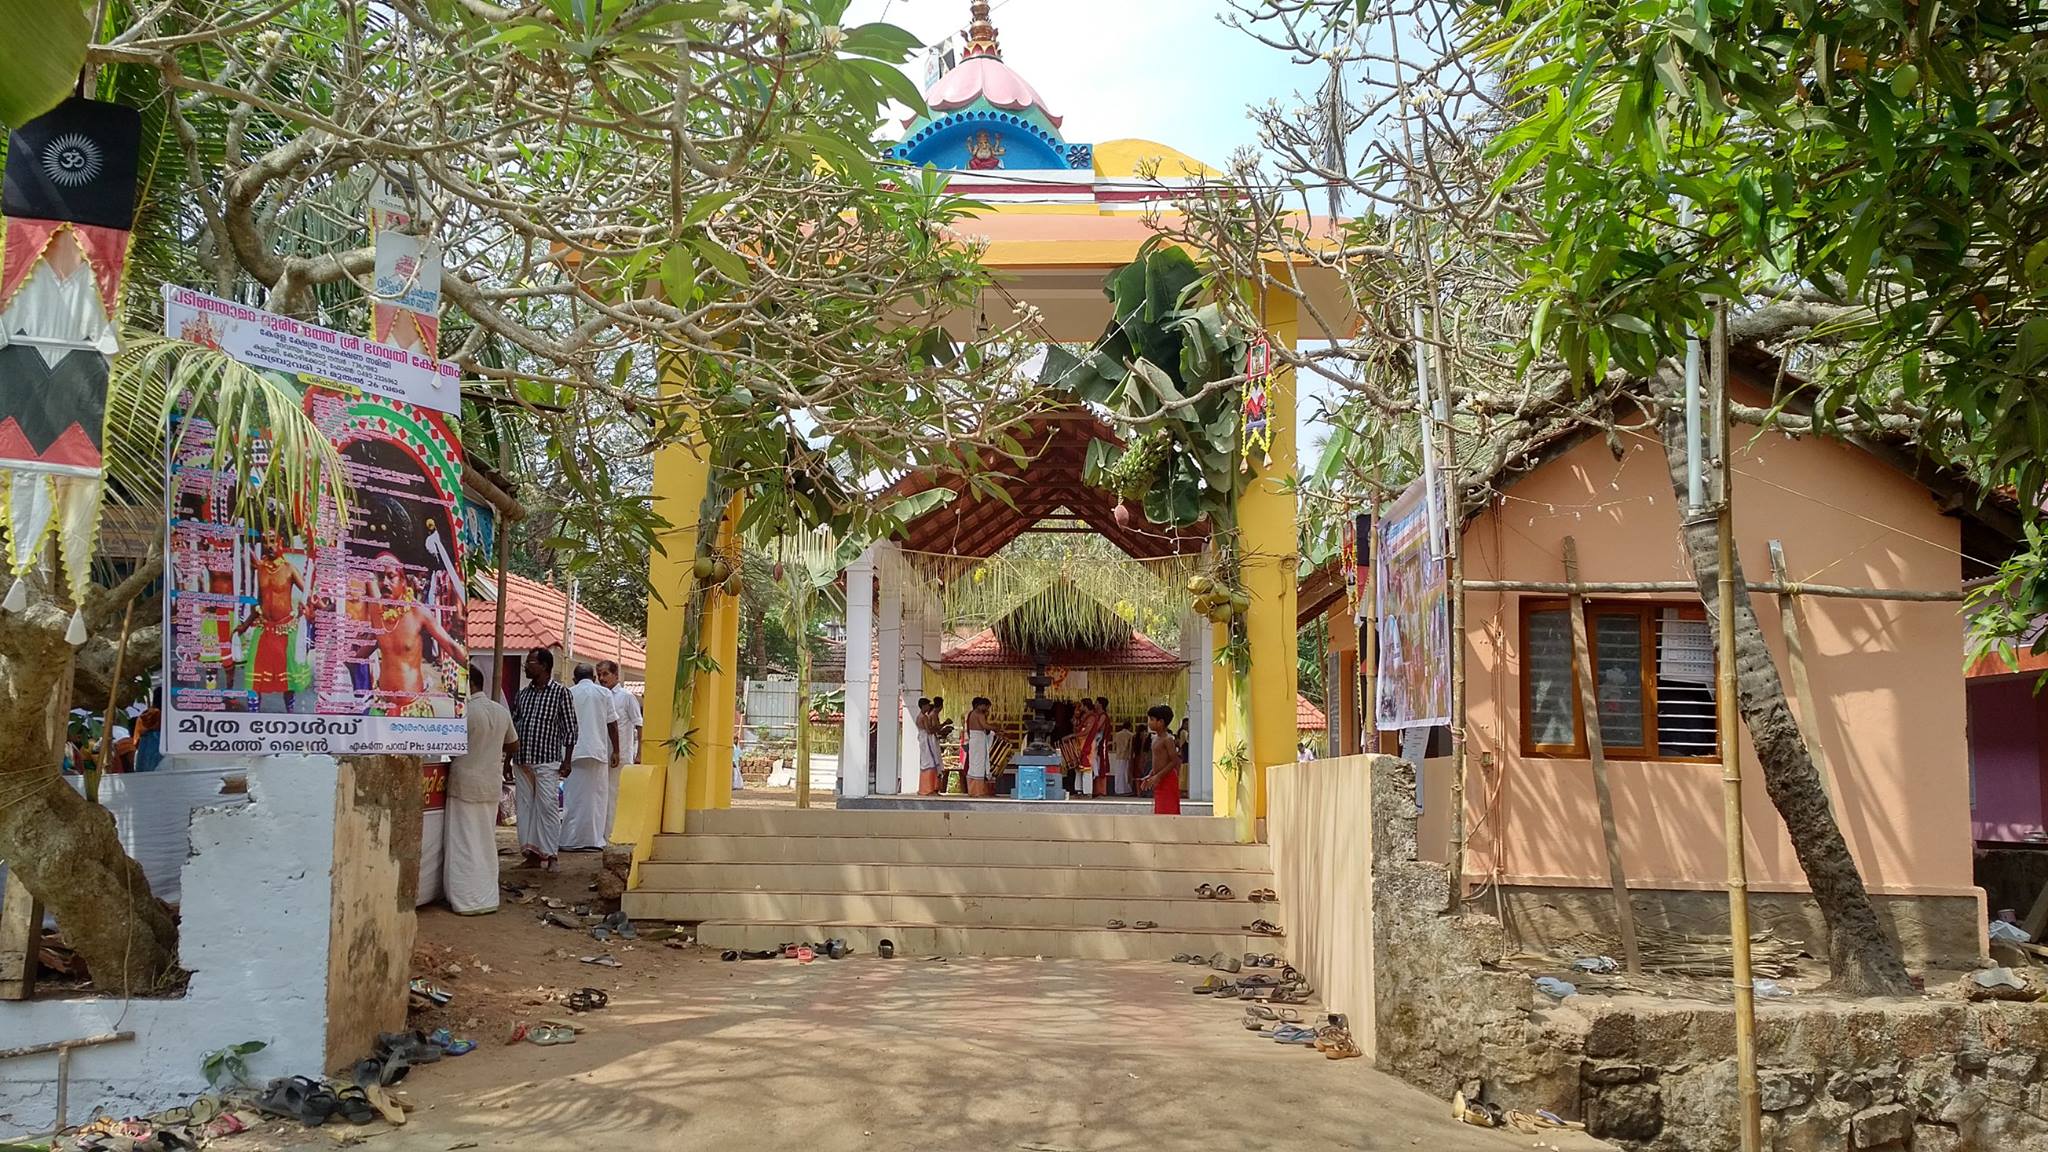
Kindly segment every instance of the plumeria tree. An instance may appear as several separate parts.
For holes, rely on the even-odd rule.
[[[891,99],[917,108],[921,97],[896,67],[917,44],[893,25],[844,23],[847,0],[526,0],[199,0],[89,2],[56,0],[51,49],[76,44],[88,93],[141,108],[145,125],[142,201],[128,276],[128,321],[137,331],[155,328],[159,285],[179,282],[348,331],[367,327],[373,263],[364,200],[379,179],[412,186],[422,228],[441,242],[443,314],[437,353],[462,371],[465,440],[545,482],[551,546],[569,571],[599,552],[647,547],[663,526],[646,501],[646,457],[664,444],[690,443],[714,462],[704,523],[714,523],[732,492],[748,493],[749,520],[791,532],[819,523],[850,535],[885,513],[855,494],[877,470],[976,463],[1030,403],[999,317],[984,348],[955,346],[940,325],[970,310],[986,280],[975,249],[948,229],[965,209],[934,176],[888,167],[870,138]],[[25,817],[0,804],[0,857],[15,862],[103,984],[146,989],[175,971],[175,934],[99,810],[62,801]],[[57,665],[48,598],[0,621],[0,675],[25,717],[38,705],[19,668]],[[0,724],[0,796],[62,791],[45,726]],[[112,408],[149,412],[120,450],[159,468],[163,410],[133,400],[179,370],[179,353],[117,374]],[[0,116],[34,114],[39,77],[11,69],[0,81]],[[97,653],[118,608],[88,606]],[[91,901],[70,900],[60,889],[83,886]]]

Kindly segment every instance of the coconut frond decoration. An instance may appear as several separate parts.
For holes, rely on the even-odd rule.
[[[1146,560],[1100,554],[1100,550],[1067,547],[1054,554],[1035,554],[1017,545],[994,556],[978,558],[904,551],[884,553],[884,563],[898,564],[897,575],[907,594],[925,594],[948,629],[987,628],[1062,583],[1071,590],[1060,595],[1071,600],[1077,592],[1107,606],[1140,632],[1170,648],[1178,644],[1182,616],[1193,598],[1185,586],[1200,564],[1199,557]]]
[[[1119,650],[1130,646],[1134,630],[1131,622],[1117,615],[1109,606],[1068,580],[1060,579],[1020,604],[992,625],[997,638],[1006,649],[1021,653]]]

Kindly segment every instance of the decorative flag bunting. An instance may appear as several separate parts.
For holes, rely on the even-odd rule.
[[[1264,334],[1258,334],[1251,342],[1247,350],[1245,373],[1246,379],[1242,413],[1243,430],[1241,471],[1250,472],[1254,450],[1258,451],[1262,466],[1271,467],[1272,434],[1268,418],[1268,391],[1271,378],[1271,348],[1269,340]]]
[[[7,538],[6,562],[14,580],[0,608],[17,612],[26,606],[25,575],[37,567],[44,541],[55,532],[72,600],[81,603],[89,587],[93,540],[104,491],[102,452],[110,361],[117,347],[119,292],[134,214],[141,121],[136,109],[74,97],[11,133],[0,195],[0,512]],[[67,636],[74,645],[85,641],[83,617],[75,612]]]

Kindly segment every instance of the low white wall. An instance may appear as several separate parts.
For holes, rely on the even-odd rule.
[[[247,770],[248,803],[194,811],[190,831],[191,853],[182,873],[181,965],[192,975],[186,994],[177,1000],[50,999],[0,1004],[0,1047],[27,1046],[124,1030],[135,1032],[135,1040],[73,1051],[70,1063],[68,1121],[74,1125],[101,1113],[123,1116],[152,1112],[184,1101],[208,1088],[199,1067],[204,1054],[252,1039],[269,1045],[248,1060],[252,1079],[299,1073],[319,1075],[325,1061],[327,980],[338,765],[328,757],[277,757],[219,765]],[[0,1140],[49,1130],[54,1122],[56,1058],[53,1054],[0,1062]]]

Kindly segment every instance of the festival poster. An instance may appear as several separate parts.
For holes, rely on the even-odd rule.
[[[238,521],[236,493],[243,481],[258,482],[266,461],[259,429],[247,478],[232,474],[216,459],[213,427],[198,417],[181,417],[172,425],[166,623],[166,752],[341,753],[382,752],[442,756],[465,751],[466,662],[459,449],[448,423],[458,391],[435,364],[420,364],[405,351],[180,289],[166,291],[166,323],[171,335],[221,348],[299,393],[305,412],[335,446],[346,474],[347,508],[323,497],[317,508],[272,507],[254,524]]]
[[[1427,484],[1418,478],[1387,508],[1378,525],[1376,574],[1379,618],[1378,637],[1379,668],[1376,713],[1381,730],[1397,730],[1449,724],[1451,701],[1447,583],[1444,558],[1430,530]]]

